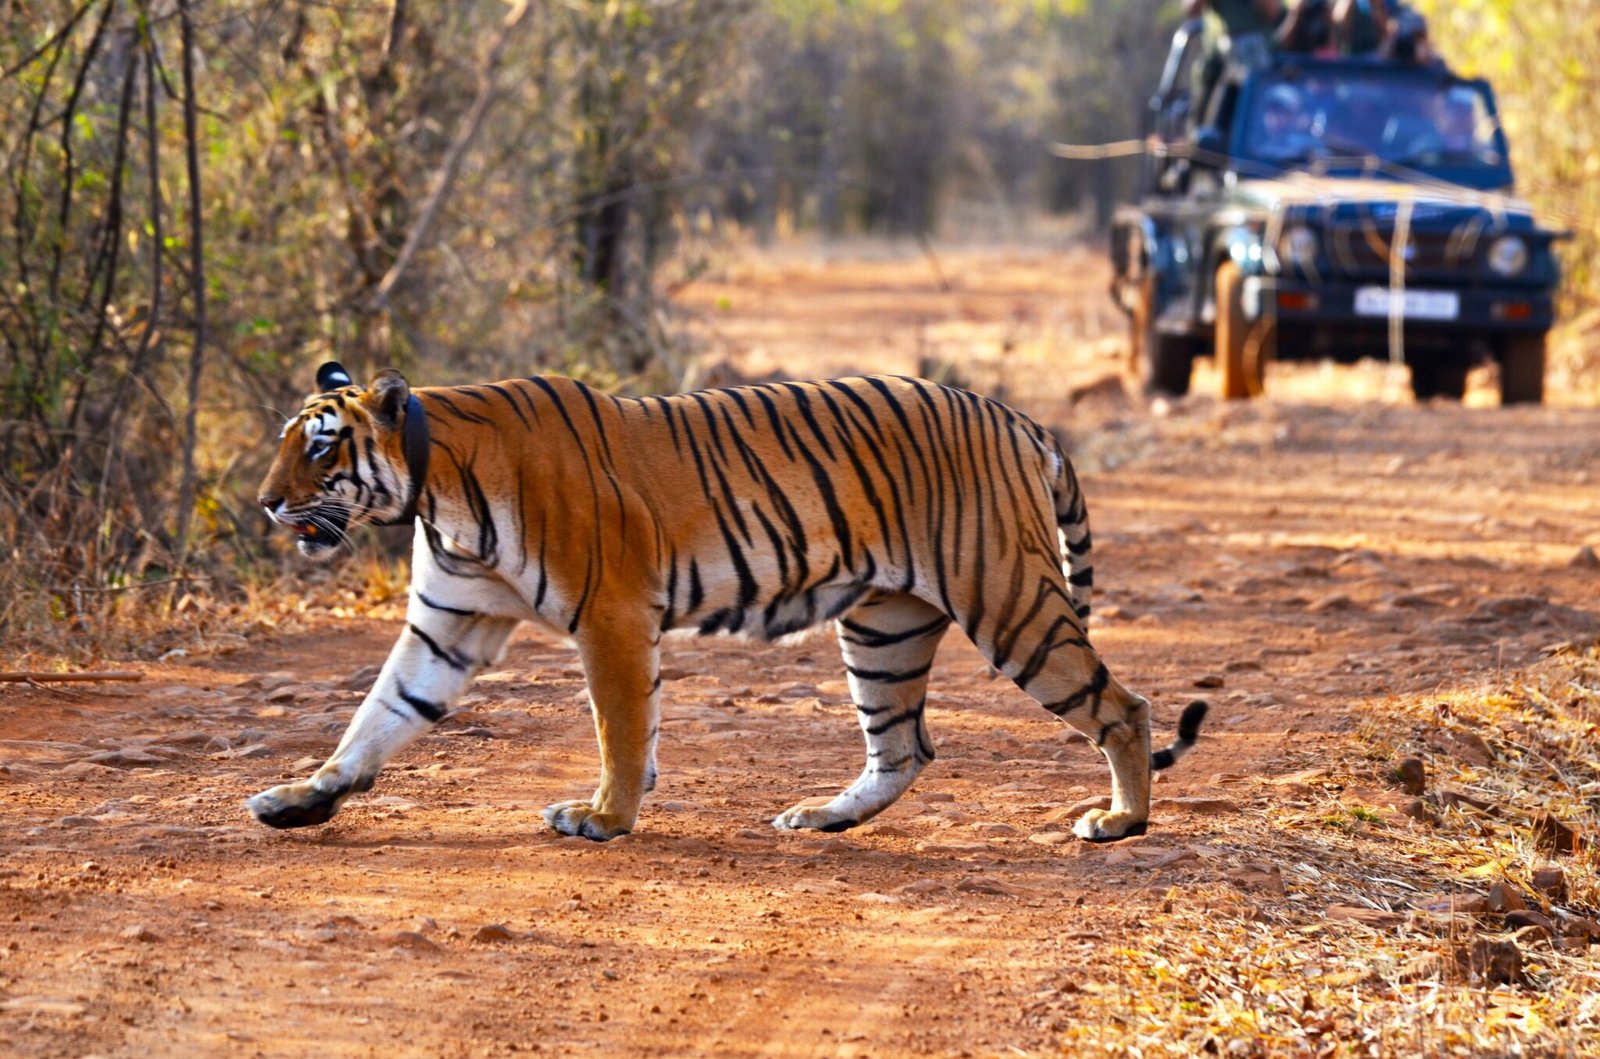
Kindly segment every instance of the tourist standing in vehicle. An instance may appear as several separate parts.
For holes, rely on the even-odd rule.
[[[1273,34],[1286,13],[1282,0],[1184,0],[1185,18],[1203,18],[1208,10],[1216,17],[1206,20],[1204,57],[1194,68],[1193,98],[1195,102],[1192,112],[1198,120],[1202,120],[1211,91],[1221,73],[1225,56],[1231,55],[1235,60],[1250,62],[1249,52],[1256,51],[1255,62],[1265,61],[1273,46]]]

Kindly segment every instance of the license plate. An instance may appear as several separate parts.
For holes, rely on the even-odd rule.
[[[1459,296],[1456,292],[1407,289],[1399,292],[1387,287],[1370,286],[1358,288],[1355,293],[1354,308],[1358,315],[1380,317],[1388,317],[1396,313],[1405,319],[1440,320],[1455,320],[1459,314]]]

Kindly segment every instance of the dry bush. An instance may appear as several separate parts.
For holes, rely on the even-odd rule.
[[[1430,36],[1459,73],[1488,77],[1495,85],[1519,180],[1519,190],[1537,206],[1545,222],[1573,233],[1561,256],[1567,275],[1562,310],[1569,324],[1559,331],[1552,360],[1558,386],[1600,392],[1600,325],[1593,314],[1600,309],[1600,119],[1600,94],[1595,91],[1593,71],[1600,68],[1600,5],[1559,0],[1421,0],[1430,21]]]
[[[1198,883],[1128,895],[1133,910],[1083,945],[1119,945],[1120,978],[1096,985],[1064,968],[1061,981],[1030,1005],[1029,1017],[1057,1031],[1067,1053],[1142,1056],[1592,1055],[1600,1033],[1600,933],[1600,850],[1593,843],[1600,775],[1593,751],[1600,720],[1600,642],[1555,647],[1552,657],[1503,683],[1381,704],[1371,715],[1363,739],[1333,759],[1307,757],[1305,771],[1261,784],[1264,808],[1189,850],[1154,849],[1152,854],[1200,863]],[[1432,822],[1411,820],[1391,769],[1399,756],[1413,754],[1426,762],[1428,798],[1409,808]],[[1576,854],[1561,854],[1540,840],[1538,821],[1544,812],[1590,828],[1590,846]],[[1539,927],[1516,929],[1503,912],[1519,900],[1556,927],[1554,938]],[[1533,884],[1536,869],[1561,867],[1566,893],[1550,896]],[[1485,748],[1481,758],[1459,752],[1462,743]]]

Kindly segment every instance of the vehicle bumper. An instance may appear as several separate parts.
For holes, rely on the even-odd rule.
[[[1552,326],[1554,318],[1553,295],[1547,290],[1504,288],[1456,288],[1418,283],[1412,290],[1432,303],[1418,313],[1408,313],[1402,308],[1398,314],[1407,329],[1486,332],[1543,332]],[[1280,325],[1337,328],[1347,326],[1360,328],[1387,327],[1391,321],[1388,313],[1357,310],[1358,292],[1381,285],[1349,283],[1319,283],[1314,285],[1295,279],[1271,276],[1254,276],[1244,279],[1242,302],[1246,317],[1254,320],[1271,313]],[[1454,313],[1440,315],[1438,303],[1451,300],[1438,295],[1454,295]]]

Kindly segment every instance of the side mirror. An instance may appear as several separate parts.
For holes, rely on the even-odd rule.
[[[1195,129],[1191,135],[1191,150],[1193,163],[1196,167],[1213,168],[1222,168],[1227,159],[1225,140],[1221,129],[1213,125],[1204,125]]]

